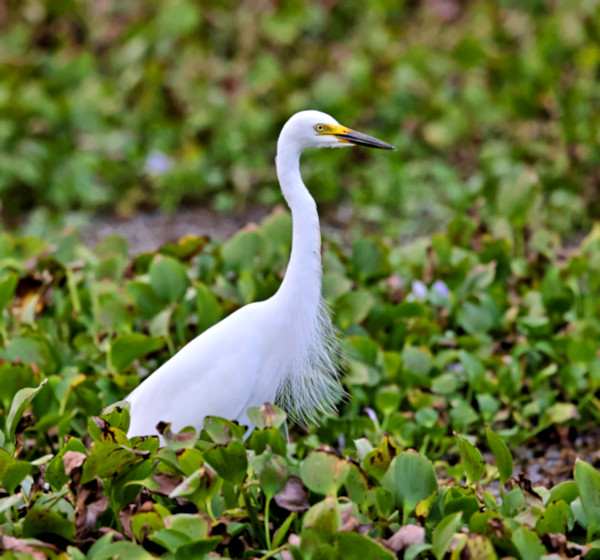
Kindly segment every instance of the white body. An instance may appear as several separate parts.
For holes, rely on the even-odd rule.
[[[246,415],[247,408],[277,401],[295,420],[308,421],[333,410],[342,393],[335,367],[335,337],[329,316],[321,296],[321,244],[319,222],[316,205],[301,179],[299,167],[300,154],[307,147],[351,147],[353,141],[369,146],[393,150],[389,145],[343,127],[328,115],[315,111],[304,111],[291,117],[283,128],[278,141],[276,165],[282,192],[292,212],[293,224],[292,252],[284,280],[277,293],[267,301],[247,305],[197,337],[151,375],[126,398],[130,405],[131,421],[128,436],[156,434],[156,425],[161,421],[171,423],[173,432],[193,425],[199,432],[207,415],[224,417],[252,427]]]

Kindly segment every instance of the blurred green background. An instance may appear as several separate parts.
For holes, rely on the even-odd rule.
[[[600,4],[599,0],[515,1],[407,0],[285,1],[99,0],[8,0],[0,5],[0,196],[5,223],[36,209],[56,216],[73,209],[129,216],[141,209],[162,208],[173,212],[184,204],[199,204],[226,212],[243,212],[249,205],[271,205],[281,201],[273,167],[276,139],[281,126],[293,112],[311,107],[326,111],[345,124],[387,140],[400,148],[396,157],[359,150],[314,152],[304,164],[306,180],[326,215],[342,203],[351,205],[354,220],[392,235],[437,230],[456,215],[476,208],[492,231],[543,225],[570,237],[587,228],[600,212],[598,138],[600,134]]]

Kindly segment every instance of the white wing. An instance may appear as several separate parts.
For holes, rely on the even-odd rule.
[[[265,302],[248,305],[237,311],[193,340],[151,375],[125,399],[131,403],[131,422],[128,436],[155,434],[158,421],[171,422],[174,432],[191,425],[200,431],[205,415],[215,415],[231,419],[245,419],[246,408],[253,405],[253,395],[262,366],[269,361],[265,356],[265,334],[261,327],[262,308]],[[274,386],[271,399],[275,398],[276,388]]]

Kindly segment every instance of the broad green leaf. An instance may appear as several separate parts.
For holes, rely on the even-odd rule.
[[[405,368],[410,372],[415,374],[424,376],[428,374],[431,369],[432,365],[431,355],[426,351],[420,348],[412,347],[406,347],[402,353],[402,357]]]
[[[0,477],[0,479],[2,486],[7,492],[12,493],[22,482],[25,478],[34,471],[34,466],[30,463],[26,461],[15,461],[5,466]]]
[[[18,277],[16,273],[10,273],[4,278],[0,281],[0,315],[14,295],[15,289],[17,285]]]
[[[457,512],[443,518],[434,529],[432,542],[434,554],[438,560],[441,560],[445,555],[451,544],[455,534],[458,530],[461,524],[462,512]]]
[[[498,557],[491,541],[485,536],[477,534],[467,535],[464,545],[460,549],[460,556],[456,555],[457,550],[453,551],[452,558],[457,557],[464,557],[481,560],[497,560]]]
[[[136,512],[131,518],[131,527],[136,539],[140,544],[148,536],[164,528],[165,526],[164,522],[160,515],[155,511],[146,511],[144,512]]]
[[[196,305],[198,316],[198,321],[197,330],[198,334],[203,332],[221,320],[223,316],[223,310],[218,301],[215,295],[206,285],[199,283],[195,284],[196,292]]]
[[[539,537],[531,530],[523,526],[521,526],[513,532],[511,540],[523,559],[532,560],[539,560],[548,553],[545,548],[541,543]]]
[[[283,490],[289,476],[286,462],[279,456],[267,450],[261,455],[255,457],[252,461],[252,467],[256,474],[261,488],[267,498],[271,499],[274,495]]]
[[[576,483],[573,481],[563,481],[552,488],[549,493],[547,500],[543,501],[547,505],[553,502],[560,500],[570,503],[580,495]]]
[[[213,441],[218,444],[227,444],[232,439],[242,440],[247,430],[246,427],[240,425],[235,422],[226,419],[213,416],[207,416],[203,422],[203,428]]]
[[[350,463],[348,473],[345,482],[345,487],[349,498],[354,502],[358,504],[364,503],[368,498],[371,485],[365,474],[357,465]]]
[[[500,483],[502,486],[511,478],[513,471],[513,463],[512,456],[508,448],[502,438],[489,428],[486,428],[486,436],[488,444],[494,456],[498,469],[500,477]]]
[[[565,534],[571,513],[569,505],[565,502],[561,500],[552,503],[544,510],[538,519],[535,526],[536,532],[539,534],[549,533],[560,534]]]
[[[6,421],[6,433],[8,441],[12,441],[15,435],[17,425],[27,407],[46,383],[48,379],[44,379],[37,388],[26,388],[19,390],[13,399]]]
[[[348,463],[344,460],[332,454],[321,451],[314,451],[300,464],[300,476],[303,482],[311,491],[324,495],[335,495],[344,483],[348,472]]]
[[[253,423],[256,428],[260,429],[271,428],[271,427],[278,428],[284,424],[287,417],[286,413],[279,407],[273,404],[266,403],[258,407],[251,407],[246,410],[249,420]]]
[[[345,294],[336,300],[335,305],[336,312],[334,318],[342,331],[353,325],[358,325],[365,320],[375,303],[375,298],[367,290],[357,290]]]
[[[139,310],[141,317],[145,319],[150,319],[158,315],[161,311],[165,310],[165,302],[159,297],[150,284],[140,281],[133,281],[128,283],[126,289],[135,302],[136,306]]]
[[[162,338],[156,337],[150,337],[140,333],[118,335],[111,343],[109,351],[108,359],[111,369],[118,373],[130,365],[133,361],[158,350],[164,347],[166,341]]]
[[[399,454],[394,460],[390,466],[390,471],[393,472],[393,491],[396,497],[397,503],[402,507],[404,520],[413,512],[418,503],[438,490],[438,485],[433,465],[429,459],[411,450]]]
[[[304,516],[302,521],[303,533],[303,539],[305,530],[310,529],[314,529],[320,533],[331,535],[335,534],[342,525],[340,511],[335,497],[330,495],[323,500],[318,502],[309,509]]]
[[[179,513],[181,514],[172,515],[164,518],[165,525],[171,529],[175,530],[188,536],[193,540],[199,537],[205,537],[208,535],[209,523],[206,519],[199,514],[191,514]]]
[[[381,273],[384,262],[382,249],[379,244],[370,238],[362,237],[354,242],[352,248],[352,263],[358,277],[364,281]]]
[[[335,540],[338,550],[339,558],[345,560],[393,560],[397,557],[372,539],[355,532],[340,532]]]
[[[94,442],[87,459],[84,464],[81,481],[84,484],[92,480],[97,476],[104,478],[123,476],[134,467],[144,461],[149,454],[148,452],[137,452],[125,446],[108,440]]]
[[[192,538],[186,534],[176,530],[170,529],[161,529],[154,532],[148,537],[151,541],[156,543],[168,550],[169,552],[174,553],[182,546],[191,542]]]
[[[238,441],[232,440],[225,445],[218,445],[208,450],[204,453],[205,459],[215,470],[224,479],[239,485],[244,481],[248,464],[245,447]]]
[[[581,502],[588,524],[589,529],[592,535],[597,533],[600,529],[600,473],[588,463],[578,459],[575,464],[574,473],[575,482],[579,491]]]
[[[98,541],[94,544],[99,545],[89,552],[87,556],[88,560],[112,560],[116,558],[131,560],[154,560],[155,557],[140,546],[133,543],[125,541],[115,542],[107,541]]]
[[[54,373],[57,368],[56,358],[47,339],[41,335],[32,333],[27,336],[22,336],[13,338],[9,341],[3,354],[6,359],[11,362],[20,361],[25,364],[34,364],[47,375]]]
[[[462,461],[464,463],[467,476],[467,484],[473,484],[479,481],[485,472],[485,467],[482,456],[478,449],[474,446],[465,438],[455,433],[455,437],[457,442]]]
[[[74,542],[75,538],[75,524],[67,518],[62,512],[50,509],[43,509],[38,507],[34,507],[26,513],[23,525],[23,535],[26,537],[36,537],[39,535],[56,535],[68,541]]]
[[[457,314],[457,322],[470,334],[477,334],[486,333],[494,326],[494,318],[490,311],[486,307],[469,302],[465,302],[459,310]]]
[[[169,256],[157,255],[154,259],[149,269],[150,283],[155,293],[166,303],[173,303],[182,299],[189,285],[189,281],[186,268],[177,260]]]

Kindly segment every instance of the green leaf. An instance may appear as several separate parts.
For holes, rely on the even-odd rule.
[[[13,297],[18,280],[17,274],[13,273],[9,273],[4,279],[0,281],[0,315],[8,303]]]
[[[198,334],[203,332],[221,320],[223,316],[223,310],[218,301],[214,293],[205,285],[200,283],[195,283],[196,293],[196,305],[198,317],[198,321],[197,330]]]
[[[168,303],[173,303],[182,299],[189,285],[189,281],[186,268],[177,260],[169,256],[157,255],[154,259],[149,269],[150,283],[156,294],[164,301]]]
[[[210,526],[208,521],[199,514],[189,514],[181,513],[179,514],[169,516],[164,519],[166,525],[170,528],[186,535],[193,540],[199,537],[204,537],[208,536],[208,531]]]
[[[149,454],[148,452],[137,452],[125,446],[109,440],[95,441],[91,449],[88,457],[83,466],[81,483],[84,484],[92,480],[97,476],[104,478],[123,476],[135,466],[144,461]]]
[[[205,452],[205,459],[215,470],[224,479],[239,485],[244,481],[248,464],[245,447],[238,441],[232,440],[225,445],[218,445],[210,449]]]
[[[259,429],[272,428],[278,428],[284,424],[287,417],[286,413],[279,407],[270,403],[266,403],[258,407],[249,407],[246,412],[250,421]]]
[[[356,532],[340,532],[335,540],[338,550],[339,558],[345,560],[393,560],[397,557],[374,540]]]
[[[402,357],[405,369],[412,373],[423,376],[427,375],[431,369],[432,365],[431,355],[426,351],[422,349],[414,347],[405,347],[402,353]]]
[[[257,476],[261,488],[265,495],[270,499],[284,488],[289,476],[286,463],[281,457],[274,455],[271,451],[267,450],[261,455],[254,458],[252,462],[252,466]]]
[[[213,441],[218,444],[226,444],[233,439],[242,440],[247,430],[246,427],[240,426],[237,422],[214,416],[208,416],[204,418],[203,425],[203,429]]]
[[[45,384],[48,379],[44,379],[37,388],[24,388],[18,391],[14,397],[6,420],[6,430],[7,440],[12,442],[13,441],[18,423],[27,407]]]
[[[345,487],[349,498],[355,503],[360,504],[368,500],[370,484],[365,474],[357,465],[350,463],[348,473],[345,482]]]
[[[494,317],[487,308],[481,305],[477,305],[469,302],[465,302],[457,314],[457,320],[467,333],[472,334],[477,334],[486,333],[494,326]]]
[[[191,537],[179,531],[171,529],[161,529],[149,535],[149,540],[158,544],[168,550],[169,552],[174,553],[182,546],[189,543],[192,539]]]
[[[470,558],[480,560],[497,560],[498,557],[492,543],[486,536],[476,534],[468,535],[463,547],[460,550],[460,558]]]
[[[302,521],[303,533],[302,537],[304,541],[304,532],[308,529],[314,529],[320,533],[330,535],[335,534],[341,525],[341,518],[337,498],[330,496],[312,506],[305,514]]]
[[[133,299],[139,311],[142,318],[147,319],[151,319],[165,309],[165,303],[156,293],[150,284],[140,281],[132,281],[127,286],[127,291]]]
[[[23,536],[32,538],[41,535],[56,535],[72,542],[75,540],[75,524],[67,518],[65,514],[56,510],[44,509],[38,507],[34,507],[26,513],[23,525]]]
[[[425,499],[438,490],[437,480],[434,467],[430,460],[412,450],[408,450],[399,454],[394,460],[388,472],[393,472],[393,491],[396,497],[397,503],[403,508],[404,521],[409,514],[413,512],[417,505],[421,500]]]
[[[485,472],[485,467],[482,456],[478,449],[474,446],[466,439],[458,434],[455,433],[460,455],[465,467],[468,484],[473,484],[479,481]]]
[[[8,493],[12,493],[21,483],[26,477],[34,471],[34,466],[30,463],[26,461],[13,461],[4,468],[0,478],[3,487]]]
[[[41,335],[35,334],[31,334],[26,336],[12,338],[8,343],[6,347],[5,356],[8,361],[13,362],[20,361],[25,364],[34,364],[47,375],[55,372],[57,368],[56,360],[49,343],[47,339]]]
[[[549,312],[562,313],[566,312],[571,306],[574,300],[574,294],[568,285],[560,276],[560,270],[556,267],[550,267],[547,272],[542,283],[541,295],[544,305]]]
[[[558,500],[563,500],[569,504],[579,496],[579,492],[576,483],[573,481],[563,481],[552,488],[549,493],[547,500],[545,500],[545,504],[548,504]]]
[[[88,560],[112,560],[116,558],[131,560],[155,560],[155,557],[143,548],[131,542],[124,541],[112,543],[108,540],[99,539],[94,545],[87,555]]]
[[[137,541],[141,543],[148,536],[156,532],[165,527],[163,520],[157,512],[153,511],[146,512],[136,512],[131,518],[131,528]]]
[[[110,367],[113,371],[118,372],[122,371],[134,361],[152,352],[158,351],[164,347],[166,341],[162,338],[156,337],[150,337],[140,333],[118,335],[111,343],[109,351],[108,359]]]
[[[539,537],[531,530],[523,526],[521,526],[513,532],[511,541],[514,545],[523,559],[532,560],[540,560],[543,556],[547,554],[547,551],[540,541]]]
[[[348,463],[332,454],[321,451],[314,451],[300,464],[300,476],[303,482],[311,491],[324,495],[335,495],[344,483],[348,472]]]
[[[183,545],[178,548],[175,556],[175,560],[188,560],[192,558],[205,558],[208,553],[214,550],[224,538],[220,536],[214,536],[212,537],[206,537],[194,540],[193,542]]]
[[[449,549],[455,534],[460,526],[461,520],[462,512],[457,512],[443,518],[434,529],[432,542],[434,555],[439,560],[441,560]]]
[[[486,427],[486,436],[488,444],[493,454],[498,467],[500,478],[500,484],[503,485],[509,480],[514,470],[512,456],[508,448],[502,438],[490,429]]]
[[[335,305],[336,312],[334,317],[341,330],[345,330],[352,325],[358,325],[365,320],[375,303],[375,299],[371,294],[365,290],[357,290],[345,294],[336,300]]]
[[[383,253],[381,247],[373,239],[362,237],[354,242],[352,248],[352,263],[358,277],[364,281],[381,273],[383,262]]]
[[[544,510],[536,522],[535,529],[538,534],[550,533],[561,534],[566,534],[567,526],[571,512],[569,505],[565,502],[561,500],[552,503]]]
[[[586,462],[578,459],[576,462],[574,470],[574,478],[578,489],[581,502],[588,524],[588,528],[589,532],[592,536],[600,531],[600,474],[596,469]]]

